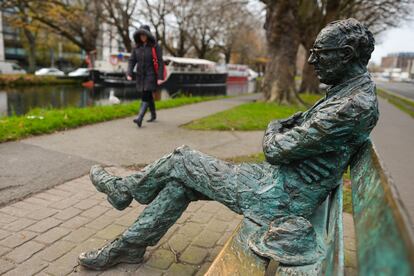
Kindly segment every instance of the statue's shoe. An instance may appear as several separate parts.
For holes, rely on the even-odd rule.
[[[133,199],[128,189],[125,184],[121,184],[122,178],[111,175],[104,170],[100,165],[93,165],[90,171],[90,179],[93,184],[99,192],[106,193],[108,202],[115,208],[119,210],[123,210],[128,207],[131,203]]]
[[[116,239],[100,249],[82,253],[79,255],[78,260],[79,264],[87,268],[94,270],[104,270],[116,265],[120,263],[140,263],[144,260],[145,248],[132,248],[126,247],[120,239]]]

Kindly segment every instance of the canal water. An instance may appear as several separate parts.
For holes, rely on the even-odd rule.
[[[80,86],[61,86],[40,86],[9,88],[0,88],[0,117],[15,115],[22,115],[34,108],[61,108],[70,106],[77,107],[82,107],[98,105],[110,105],[116,102],[127,102],[136,100],[140,98],[140,94],[133,87],[119,88],[112,88],[106,87],[89,89]],[[234,84],[218,89],[208,89],[198,88],[181,94],[197,96],[228,95],[239,95],[254,91],[254,82],[247,85]],[[175,97],[179,95],[163,89],[155,94],[156,100],[163,100]]]

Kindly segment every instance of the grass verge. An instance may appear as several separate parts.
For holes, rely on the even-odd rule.
[[[45,85],[64,85],[79,84],[80,80],[71,79],[67,78],[60,78],[53,76],[36,76],[32,74],[17,74],[15,75],[0,75],[0,87],[15,87],[22,86]]]
[[[395,106],[402,111],[406,113],[412,117],[414,117],[414,101],[392,94],[382,89],[377,89],[377,94],[381,97],[387,100],[387,101]]]
[[[139,105],[139,100],[135,102],[110,106],[95,106],[82,108],[72,107],[61,109],[34,109],[25,115],[21,116],[15,116],[0,118],[0,142],[11,141],[34,135],[39,135],[72,128],[104,121],[131,116],[137,113]],[[183,97],[162,101],[156,102],[157,109],[164,109],[176,107],[184,105],[223,98],[222,95],[217,97]]]
[[[239,130],[244,131],[257,130],[261,130],[265,129],[270,121],[276,119],[286,118],[298,111],[302,111],[306,109],[306,107],[302,106],[279,105],[274,103],[255,102],[241,105],[228,110],[211,115],[191,122],[183,126],[188,129],[195,130]],[[306,94],[302,94],[301,97],[306,104],[311,105],[319,99],[322,95]]]

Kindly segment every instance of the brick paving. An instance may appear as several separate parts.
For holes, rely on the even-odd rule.
[[[83,251],[100,247],[120,234],[133,223],[145,206],[135,203],[122,212],[115,210],[106,200],[106,196],[96,191],[87,176],[83,176],[0,209],[0,275],[143,275],[147,276],[156,275],[203,275],[242,218],[217,202],[200,201],[191,203],[187,210],[177,222],[167,233],[157,246],[148,248],[143,264],[122,264],[103,272],[85,270],[77,265],[77,256]],[[357,263],[356,257],[355,236],[352,215],[344,213],[345,269],[345,275],[355,276]],[[108,171],[121,176],[131,174],[130,170],[112,167]]]
[[[83,176],[0,209],[0,274],[9,275],[146,275],[203,275],[234,229],[242,218],[217,202],[200,201],[191,203],[188,209],[157,245],[148,249],[145,260],[142,264],[123,264],[103,272],[98,272],[86,270],[77,265],[77,256],[83,251],[99,247],[123,232],[128,226],[132,224],[145,206],[133,203],[131,207],[121,212],[113,209],[106,200],[106,195],[96,192],[87,175]],[[108,170],[117,175],[129,175],[131,171],[121,168],[112,167]]]

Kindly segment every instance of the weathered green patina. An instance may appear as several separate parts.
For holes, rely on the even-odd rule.
[[[354,218],[356,231],[358,264],[359,275],[395,275],[402,276],[414,275],[414,250],[413,237],[410,223],[401,203],[397,192],[392,182],[385,172],[383,167],[371,143],[368,141],[354,158],[351,167],[351,174]]]
[[[340,185],[314,213],[310,219],[310,221],[314,227],[316,232],[322,239],[323,244],[326,249],[326,256],[314,264],[299,266],[292,266],[276,263],[272,266],[267,259],[261,257],[253,253],[247,245],[246,239],[255,226],[248,220],[244,220],[235,231],[232,236],[223,248],[210,267],[205,276],[228,275],[248,275],[252,276],[295,275],[333,275],[340,276],[344,274],[344,267],[342,217],[342,185]]]
[[[196,200],[216,200],[235,212],[243,215],[248,226],[243,238],[244,246],[256,254],[290,266],[316,265],[332,253],[326,246],[326,242],[322,234],[311,222],[312,216],[319,207],[338,186],[351,157],[368,138],[378,119],[378,110],[375,88],[366,67],[374,47],[373,35],[354,18],[331,23],[321,31],[316,40],[309,61],[314,66],[321,81],[331,86],[324,97],[306,112],[296,114],[287,119],[274,121],[269,124],[263,139],[263,150],[267,161],[259,164],[249,163],[235,165],[204,154],[184,146],[167,155],[133,175],[123,178],[110,175],[102,168],[98,166],[91,168],[91,180],[98,190],[107,194],[109,202],[117,209],[124,209],[134,200],[147,205],[135,223],[118,238],[101,249],[80,254],[79,260],[82,265],[94,269],[104,269],[121,262],[140,262],[147,246],[155,245],[186,209],[190,202]],[[328,266],[325,271],[333,270]]]

